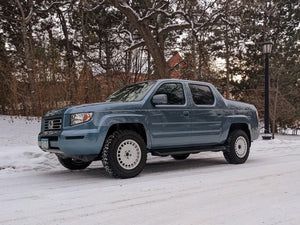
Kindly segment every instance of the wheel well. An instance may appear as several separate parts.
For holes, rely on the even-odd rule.
[[[109,129],[106,137],[107,137],[115,131],[120,130],[130,130],[134,131],[140,135],[143,139],[146,145],[147,145],[147,138],[145,130],[143,125],[139,123],[124,123],[119,124],[116,124],[112,125]]]
[[[239,130],[243,130],[247,135],[249,139],[249,141],[251,141],[251,137],[249,129],[247,124],[243,123],[233,123],[235,124],[231,124],[231,125],[228,135],[233,131],[239,129]]]

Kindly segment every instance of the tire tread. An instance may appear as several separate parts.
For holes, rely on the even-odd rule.
[[[228,136],[226,143],[226,147],[227,149],[228,150],[223,152],[224,157],[228,163],[233,164],[239,164],[244,163],[247,159],[249,154],[250,148],[250,143],[248,135],[242,130],[239,129],[232,131]],[[246,138],[248,150],[247,154],[242,158],[239,158],[236,154],[234,148],[234,141],[238,136],[242,136]]]
[[[110,176],[117,178],[129,178],[134,176],[122,174],[122,172],[116,169],[116,166],[111,162],[110,155],[111,149],[115,143],[116,142],[125,135],[130,134],[137,136],[141,141],[143,141],[142,137],[140,135],[133,131],[129,130],[116,130],[118,131],[114,131],[111,135],[109,135],[105,142],[104,146],[102,150],[102,163],[105,170]],[[141,172],[142,171],[139,171],[135,176]],[[142,165],[142,170],[144,167],[144,165]],[[145,165],[145,162],[141,162],[144,163]]]

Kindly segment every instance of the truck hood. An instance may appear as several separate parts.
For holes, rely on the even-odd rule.
[[[43,116],[45,117],[59,116],[57,115],[62,116],[64,113],[68,108],[69,107],[64,107],[66,108],[62,108],[49,111]]]
[[[227,107],[231,109],[237,109],[252,110],[256,111],[256,109],[254,105],[242,102],[229,100],[225,99],[224,100],[224,101]]]
[[[73,106],[68,108],[65,112],[65,114],[69,114],[85,112],[98,112],[102,111],[121,110],[132,110],[139,109],[142,107],[142,103],[140,102],[103,102],[99,103],[85,104]]]

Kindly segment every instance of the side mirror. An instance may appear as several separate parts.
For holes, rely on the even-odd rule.
[[[152,99],[152,104],[155,105],[166,105],[168,103],[168,99],[166,94],[156,94],[158,95],[154,95]]]

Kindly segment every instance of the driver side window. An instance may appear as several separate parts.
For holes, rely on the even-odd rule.
[[[166,84],[162,84],[157,91],[156,94],[166,94],[167,96],[168,101],[168,105],[181,105],[185,104],[185,99],[184,94],[183,87],[181,83],[164,83]]]

